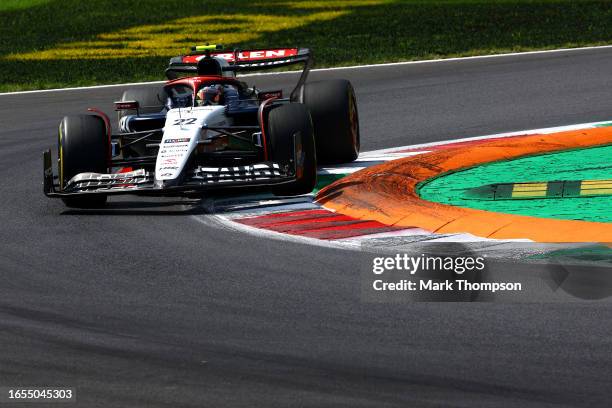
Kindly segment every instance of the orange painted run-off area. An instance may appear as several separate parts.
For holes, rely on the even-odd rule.
[[[518,215],[506,214],[459,207],[425,201],[418,196],[416,190],[417,184],[442,174],[491,162],[550,152],[604,145],[612,143],[612,127],[604,127],[571,131],[543,135],[541,134],[499,139],[478,141],[471,145],[436,151],[389,162],[356,172],[322,189],[316,197],[319,203],[339,213],[358,218],[376,220],[384,224],[399,227],[419,227],[435,233],[469,233],[482,237],[498,239],[529,239],[540,242],[612,242],[612,225],[605,223],[540,218]]]

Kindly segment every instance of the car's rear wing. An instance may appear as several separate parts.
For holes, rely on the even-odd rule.
[[[294,100],[305,82],[313,61],[312,54],[308,48],[282,48],[247,50],[222,50],[215,46],[192,47],[192,53],[172,58],[166,71],[166,76],[171,80],[181,77],[198,75],[198,62],[205,58],[218,57],[227,61],[229,65],[222,67],[222,71],[231,71],[235,73],[270,69],[297,64],[304,64],[300,78],[295,89],[291,94],[291,99]]]

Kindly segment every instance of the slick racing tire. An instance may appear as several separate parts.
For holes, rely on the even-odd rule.
[[[109,142],[105,124],[102,118],[92,115],[65,116],[60,123],[58,139],[58,149],[59,153],[58,166],[60,189],[63,189],[72,177],[82,172],[106,173],[108,169]],[[96,194],[96,195],[62,198],[66,206],[76,208],[94,208],[103,206],[106,202],[108,196]]]
[[[304,85],[302,100],[309,110],[313,121],[318,163],[322,164],[345,163],[354,161],[358,156],[360,148],[360,139],[358,115],[355,93],[349,80],[337,79],[308,83]]]
[[[148,87],[146,88],[134,88],[124,91],[120,100],[123,101],[137,101],[139,104],[138,114],[158,113],[162,111],[166,103],[167,95],[163,88],[153,87]],[[135,115],[137,111],[129,111],[120,111],[118,116],[119,122],[124,116]]]
[[[295,181],[289,184],[285,184],[273,190],[275,195],[298,195],[310,193],[315,188],[317,175],[315,142],[311,117],[305,105],[297,103],[290,103],[272,109],[268,117],[268,129],[271,157],[272,161],[282,164],[295,165],[291,162],[295,154],[294,140],[301,144],[301,157],[296,160],[303,160],[302,171],[298,171]]]

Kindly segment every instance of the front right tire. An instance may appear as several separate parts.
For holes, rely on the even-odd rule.
[[[271,109],[268,118],[268,134],[272,161],[293,166],[292,159],[302,160],[302,165],[298,167],[298,173],[294,182],[282,185],[272,191],[277,195],[298,195],[311,193],[316,185],[317,169],[315,142],[311,117],[305,105],[298,103],[290,103]],[[294,159],[295,149],[294,142],[299,142],[298,151],[299,157]]]

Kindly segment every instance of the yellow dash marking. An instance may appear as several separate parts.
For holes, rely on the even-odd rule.
[[[522,184],[514,184],[512,192],[512,198],[519,197],[542,197],[546,196],[547,188],[547,183],[524,183]]]
[[[582,189],[580,194],[581,196],[590,195],[612,195],[612,188],[607,188],[609,189],[601,189],[583,190]]]
[[[581,183],[580,196],[590,195],[612,195],[612,180],[583,180]]]
[[[580,183],[583,185],[612,185],[612,180],[584,180]]]

